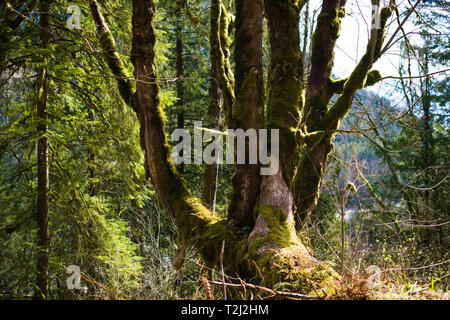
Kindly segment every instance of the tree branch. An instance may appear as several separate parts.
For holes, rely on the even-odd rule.
[[[342,94],[344,87],[345,83],[347,82],[349,78],[342,79],[338,80],[334,80],[330,78],[329,81],[329,87],[332,93],[335,94]],[[366,82],[364,86],[365,87],[373,86],[373,85],[386,78],[383,78],[378,70],[373,70],[368,73]]]
[[[116,79],[121,96],[125,103],[132,107],[133,104],[132,99],[136,89],[135,84],[131,76],[117,50],[113,36],[102,16],[100,9],[96,0],[91,0],[90,3],[91,14],[96,26],[99,39],[99,43],[103,51],[105,60]]]
[[[345,14],[345,0],[324,0],[321,11],[318,17],[317,25],[312,37],[311,69],[306,90],[306,99],[303,113],[306,123],[314,131],[319,129],[321,120],[327,109],[328,103],[332,95],[329,88],[329,80],[332,71],[334,60],[334,51],[337,40],[340,34],[341,21]]]
[[[372,32],[372,36],[367,46],[366,52],[347,80],[344,82],[342,93],[332,107],[328,111],[325,118],[324,126],[329,130],[336,130],[340,122],[348,112],[351,107],[354,96],[357,90],[364,88],[368,84],[378,81],[381,77],[378,71],[373,71],[369,77],[369,72],[373,65],[379,58],[381,55],[381,47],[383,43],[385,30],[388,18],[391,16],[393,9],[395,5],[391,2],[390,6],[386,7],[381,10],[380,24],[381,28],[375,32]]]
[[[234,76],[231,69],[230,56],[230,40],[228,36],[229,22],[229,18],[225,6],[221,0],[211,0],[211,32],[210,36],[211,50],[210,55],[211,63],[217,66],[216,78],[213,79],[218,82],[223,99],[224,110],[226,122],[230,128],[232,125],[232,110],[235,99],[234,88]]]

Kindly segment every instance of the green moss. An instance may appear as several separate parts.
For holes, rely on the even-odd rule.
[[[211,20],[210,18],[211,28],[210,40],[211,50],[210,55],[211,61],[215,60],[214,64],[218,66],[218,78],[224,102],[225,120],[228,126],[229,127],[233,127],[232,122],[232,108],[235,100],[234,89],[234,77],[231,70],[230,55],[230,47],[231,41],[228,35],[229,23],[229,16],[226,9],[221,0],[213,0],[211,3]]]
[[[264,218],[269,227],[268,240],[273,243],[281,247],[287,247],[291,245],[299,244],[299,240],[296,234],[294,226],[289,222],[283,213],[280,208],[275,208],[271,206],[259,206],[256,210],[263,215]]]
[[[299,16],[300,8],[304,5],[304,1],[265,1],[265,9],[268,20],[271,49],[270,56],[270,72],[268,76],[269,90],[266,118],[266,129],[279,129],[280,155],[280,162],[285,181],[290,185],[298,160],[298,153],[293,151],[297,149],[295,134],[292,129],[297,127],[300,120],[300,108],[304,103],[302,54],[300,50],[299,27]]]
[[[117,51],[115,44],[114,39],[110,31],[106,30],[100,35],[99,40],[100,45],[104,52],[105,59],[108,65],[116,79],[118,85],[119,91],[123,99],[128,105],[132,106],[132,98],[136,88],[135,84],[130,75]]]
[[[294,227],[289,223],[279,208],[275,208],[271,206],[259,206],[255,208],[256,215],[261,214],[269,228],[267,236],[262,238],[260,237],[252,240],[247,249],[249,258],[256,261],[258,266],[264,269],[269,268],[269,260],[272,255],[272,253],[270,249],[263,253],[265,246],[269,245],[269,247],[282,248],[288,247],[292,245],[299,245],[300,243],[298,238],[296,235]]]
[[[184,9],[186,12],[186,14],[190,21],[196,26],[200,23],[200,18],[194,15],[189,8],[188,3],[186,0],[177,0],[176,3],[178,12]]]
[[[348,181],[346,186],[345,189],[346,191],[350,191],[352,193],[357,193],[357,191],[356,187],[353,182]]]
[[[327,112],[326,121],[329,130],[333,130],[337,129],[341,121],[350,110],[355,92],[367,85],[372,85],[381,80],[381,75],[377,70],[369,71],[374,63],[381,56],[381,48],[383,44],[386,24],[389,17],[390,17],[395,6],[392,4],[388,7],[386,7],[381,10],[381,29],[377,31],[376,38],[369,41],[366,52],[357,65],[350,76],[344,84],[341,95],[337,100],[331,109]],[[372,46],[375,45],[373,55],[372,54]]]
[[[330,134],[326,132],[323,132],[323,136],[320,131],[311,137],[310,143],[313,149],[308,149],[307,154],[303,155],[298,166],[298,170],[302,174],[297,174],[294,180],[294,186],[293,191],[295,203],[297,207],[297,211],[295,216],[297,229],[299,229],[305,224],[308,219],[310,214],[317,203],[320,192],[320,186],[324,171],[328,155],[330,152],[332,147]],[[316,141],[320,138],[320,142]]]
[[[323,25],[326,29],[324,30],[317,28],[312,37],[312,48],[314,53],[311,57],[311,61],[313,64],[328,63],[330,68],[333,62],[332,57],[323,56],[330,54],[329,46],[334,47],[333,43],[322,41],[322,36],[330,37],[335,41],[340,35],[342,18],[345,17],[345,7],[340,7],[342,8],[337,8],[328,12],[323,12],[319,15],[317,24],[319,26]],[[324,34],[325,31],[328,34]],[[332,56],[334,54],[331,52]]]
[[[381,80],[382,78],[382,77],[381,73],[377,70],[373,70],[369,72],[366,81],[366,86],[371,86],[375,84]]]
[[[264,285],[274,288],[288,290],[310,294],[316,294],[314,288],[320,293],[323,288],[328,294],[332,294],[336,289],[338,276],[329,265],[319,262],[312,257],[310,252],[301,242],[297,235],[294,227],[285,217],[279,208],[268,206],[258,206],[255,211],[263,216],[268,228],[267,236],[254,239],[248,246],[248,255],[247,264],[250,270],[255,274],[259,272],[262,276]]]
[[[342,93],[344,89],[344,85],[345,85],[348,79],[347,78],[343,79],[335,80],[330,78],[329,80],[329,84],[330,90],[334,93],[340,94]],[[372,86],[378,82],[382,79],[381,73],[377,70],[373,70],[368,73],[365,83],[365,87]]]
[[[283,249],[272,258],[271,263],[278,266],[269,272],[266,279],[267,284],[281,290],[286,290],[294,292],[300,292],[308,295],[317,296],[322,296],[324,291],[328,296],[336,293],[338,289],[339,276],[328,264],[312,260],[310,255],[304,248],[297,246]]]
[[[251,90],[251,86],[256,85],[258,74],[258,70],[254,67],[249,70],[247,74],[245,74],[240,88],[237,93],[237,97],[232,110],[232,114],[233,120],[239,128],[239,123],[245,122],[248,118],[248,113],[249,111],[246,104],[245,98],[247,93]]]
[[[314,149],[321,140],[323,137],[325,133],[325,131],[317,131],[305,134],[301,130],[297,129],[291,129],[292,132],[294,132],[296,139],[297,143],[301,148],[302,149],[307,149],[311,150]]]

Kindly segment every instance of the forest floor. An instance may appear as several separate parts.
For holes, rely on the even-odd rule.
[[[391,280],[386,280],[380,283],[376,286],[368,290],[366,280],[353,279],[341,284],[342,288],[342,292],[337,299],[352,300],[359,300],[363,299],[376,300],[450,300],[450,291],[445,291],[438,287],[435,287],[434,283],[424,285],[417,282],[412,283],[406,282],[402,283]]]

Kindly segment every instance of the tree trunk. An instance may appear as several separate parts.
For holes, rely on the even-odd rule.
[[[298,237],[295,228],[293,195],[290,187],[297,160],[297,146],[295,134],[291,129],[296,127],[300,116],[299,112],[303,102],[303,80],[302,55],[300,51],[299,24],[301,5],[288,1],[265,1],[265,12],[268,20],[271,49],[269,84],[269,95],[267,111],[267,128],[280,130],[280,167],[277,174],[262,177],[257,205],[255,209],[256,223],[247,241],[248,253],[251,260],[256,262],[253,272],[258,268],[262,274],[266,285],[272,286],[281,281],[293,279],[288,289],[310,293],[315,290],[316,286],[332,292],[335,288],[335,281],[338,277],[331,268],[313,258]]]
[[[47,122],[48,118],[47,111],[48,72],[45,66],[39,72],[37,80],[37,130],[39,138],[37,144],[37,206],[37,244],[38,248],[36,268],[37,272],[36,285],[38,290],[35,294],[36,299],[48,299],[48,278],[49,246],[48,223],[49,216],[48,205],[49,172],[48,161],[48,151]],[[40,36],[42,48],[46,47],[50,37],[49,30],[49,3],[46,1],[40,1]],[[45,56],[42,60],[44,65],[48,62]]]
[[[177,95],[178,99],[177,106],[177,129],[184,129],[184,118],[185,114],[184,109],[184,102],[183,69],[183,51],[182,28],[182,22],[180,17],[177,17],[176,28],[176,66],[177,88]],[[181,174],[184,173],[184,163],[181,163],[178,167],[178,169]],[[180,157],[183,157],[183,154],[180,154]]]
[[[212,57],[219,66],[218,82],[223,94],[225,117],[229,128],[278,129],[280,133],[279,171],[274,175],[260,176],[259,165],[237,165],[232,181],[233,192],[227,218],[222,218],[210,210],[190,193],[171,160],[159,98],[159,84],[153,80],[158,78],[154,52],[155,34],[153,23],[155,8],[152,0],[133,0],[132,57],[137,90],[120,76],[128,73],[115,47],[114,41],[100,13],[96,1],[91,1],[92,15],[96,23],[105,58],[116,76],[123,99],[135,110],[140,123],[141,143],[145,153],[145,165],[162,207],[174,220],[179,232],[179,240],[182,245],[192,245],[199,251],[206,265],[211,268],[218,264],[224,242],[223,262],[226,273],[239,275],[243,279],[259,279],[269,287],[281,282],[288,283],[289,289],[319,295],[336,292],[338,276],[327,264],[317,261],[300,241],[295,228],[295,214],[306,212],[300,221],[304,222],[316,203],[327,156],[331,149],[333,134],[350,108],[356,90],[375,83],[382,77],[370,69],[381,53],[381,46],[386,22],[392,11],[391,7],[382,9],[381,28],[369,42],[368,51],[348,79],[334,81],[330,79],[334,48],[344,11],[341,6],[345,1],[325,0],[313,40],[313,58],[310,77],[304,99],[302,56],[300,50],[299,27],[300,11],[305,2],[288,0],[266,0],[264,4],[269,27],[271,49],[267,112],[265,120],[262,60],[262,5],[260,1],[236,0],[236,33],[235,37],[236,87],[232,88],[233,76],[229,68],[227,48],[228,39],[223,35],[227,25],[226,12],[221,0],[212,0],[212,22],[219,20],[219,27],[212,25],[212,34],[218,30],[220,42],[212,36],[211,51]],[[329,100],[334,93],[340,94],[335,104],[328,109]],[[217,106],[217,96],[212,92],[212,105]],[[221,50],[216,50],[219,42]]]
[[[333,66],[334,50],[340,31],[340,25],[344,12],[345,1],[339,0],[324,0],[318,19],[316,29],[312,37],[311,69],[306,90],[306,100],[302,112],[302,122],[305,131],[312,132],[322,131],[324,128],[323,120],[328,108],[328,104],[334,92],[330,88],[331,84],[330,79]],[[302,157],[299,164],[295,181],[295,200],[298,211],[296,216],[299,228],[305,224],[311,212],[316,206],[320,191],[320,187],[326,164],[328,155],[331,150],[331,134],[321,138],[320,142],[312,146],[306,146],[302,153]]]
[[[220,1],[216,0],[212,0],[210,8],[210,33],[209,37],[210,41],[210,57],[211,67],[210,71],[209,92],[208,119],[208,127],[216,130],[220,129],[219,125],[221,109],[221,95],[219,75],[219,70],[221,63],[220,25],[220,20],[221,10]],[[215,212],[215,204],[217,188],[218,170],[218,165],[216,163],[206,166],[203,178],[203,188],[202,201],[205,206]]]
[[[262,59],[262,29],[263,13],[262,2],[258,1],[236,0],[236,14],[235,49],[234,56],[236,64],[235,73],[236,82],[235,87],[236,98],[232,109],[232,123],[228,123],[228,127],[246,130],[250,128],[257,130],[264,127],[264,95]],[[236,169],[232,181],[233,190],[228,215],[229,221],[233,220],[238,227],[253,227],[254,223],[253,212],[258,196],[261,178],[259,173],[260,167],[256,164],[236,164]],[[246,142],[246,159],[248,159],[248,146]]]
[[[297,208],[297,227],[304,225],[308,220],[309,216],[316,205],[320,194],[320,188],[327,162],[327,158],[333,147],[334,135],[340,124],[351,108],[356,91],[365,87],[370,86],[381,80],[380,72],[371,69],[373,65],[381,55],[385,29],[388,18],[391,16],[394,5],[392,3],[380,11],[380,29],[372,29],[366,52],[348,78],[334,81],[331,77],[331,73],[333,66],[335,45],[340,33],[340,27],[342,19],[345,15],[345,0],[324,0],[315,31],[312,37],[311,70],[305,94],[306,98],[302,113],[301,125],[298,131],[302,154],[293,183],[294,187],[294,197]],[[329,108],[330,99],[335,94],[339,95],[335,103]]]
[[[430,85],[430,80],[428,76],[424,79],[424,83],[422,86],[422,94],[423,98],[422,103],[423,119],[422,121],[423,125],[421,137],[422,143],[422,148],[421,152],[423,164],[422,167],[424,174],[425,186],[433,186],[432,171],[431,167],[434,165],[433,130],[431,125],[432,121],[431,108]],[[424,59],[424,73],[427,74],[429,73],[429,57],[428,48],[425,48]],[[424,207],[425,211],[428,211],[429,205],[429,199],[430,191],[425,189],[424,194],[424,201],[425,205]]]

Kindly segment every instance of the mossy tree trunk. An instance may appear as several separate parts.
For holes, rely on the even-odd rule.
[[[234,59],[236,64],[235,69],[235,99],[232,110],[232,117],[227,124],[232,128],[239,128],[246,130],[251,128],[257,130],[264,127],[264,92],[262,58],[262,49],[263,9],[261,1],[236,0],[235,41]],[[232,178],[233,189],[228,212],[228,220],[233,222],[238,226],[251,228],[254,224],[253,212],[258,196],[261,177],[259,173],[260,167],[256,164],[236,164],[235,174]],[[248,160],[248,143],[245,154]]]
[[[219,130],[220,119],[221,115],[221,87],[219,78],[219,74],[221,71],[222,55],[222,51],[220,39],[220,25],[221,5],[219,0],[211,0],[210,29],[209,39],[210,43],[210,59],[211,65],[210,69],[209,90],[208,119],[208,127],[211,129]],[[206,166],[203,177],[202,203],[209,209],[215,211],[215,203],[217,187],[218,171],[218,164],[214,163]]]
[[[305,94],[306,98],[302,110],[302,130],[306,132],[315,132],[323,130],[323,123],[330,99],[334,92],[331,88],[331,74],[333,66],[334,48],[339,35],[341,20],[345,12],[345,1],[337,0],[325,0],[318,18],[317,25],[312,37],[311,67]],[[317,203],[320,190],[320,186],[327,160],[328,155],[331,150],[331,138],[329,134],[319,138],[321,142],[303,146],[302,155],[295,179],[295,200],[298,211],[297,222],[298,227],[304,224]]]
[[[345,1],[324,0],[317,26],[313,36],[311,70],[307,87],[303,87],[304,74],[300,49],[299,28],[300,12],[306,1],[294,0],[265,0],[264,5],[269,28],[270,48],[270,68],[267,103],[264,94],[262,59],[262,37],[263,7],[260,1],[236,0],[235,43],[235,85],[229,62],[228,15],[221,0],[211,0],[211,78],[215,78],[222,94],[226,123],[229,128],[256,129],[264,128],[280,130],[280,146],[279,171],[273,176],[260,176],[259,165],[237,165],[232,181],[233,191],[227,218],[221,218],[190,193],[171,160],[164,124],[164,116],[160,106],[158,78],[154,49],[155,35],[153,24],[155,9],[153,0],[133,0],[132,42],[132,59],[135,81],[131,81],[115,46],[114,41],[95,1],[91,1],[92,16],[96,23],[105,58],[116,78],[124,101],[134,109],[140,123],[141,143],[145,153],[145,167],[156,191],[160,204],[176,223],[179,233],[179,242],[196,247],[209,267],[213,267],[218,263],[223,241],[225,245],[223,262],[227,273],[237,274],[242,278],[255,280],[259,277],[265,285],[272,286],[281,281],[289,283],[290,289],[317,294],[334,291],[338,276],[327,264],[317,261],[300,241],[295,228],[303,224],[316,204],[328,154],[332,147],[333,136],[340,122],[350,109],[355,91],[380,80],[379,72],[371,71],[372,64],[381,56],[385,23],[391,13],[393,4],[382,10],[381,29],[373,32],[365,55],[348,78],[336,81],[331,79],[334,51],[344,10]],[[217,110],[217,88],[211,83],[211,109]],[[332,107],[327,106],[333,94],[340,95]]]
[[[304,104],[304,98],[302,56],[300,49],[299,26],[300,12],[305,2],[297,1],[278,1],[270,0],[265,2],[265,11],[269,28],[269,38],[271,47],[270,56],[270,71],[268,85],[268,96],[266,122],[266,128],[280,130],[280,141],[279,170],[277,174],[262,177],[257,204],[254,210],[256,221],[255,225],[247,241],[248,254],[251,261],[256,261],[253,271],[261,270],[266,285],[272,286],[281,281],[290,283],[289,289],[310,293],[319,288],[323,288],[329,292],[334,291],[337,275],[329,266],[316,260],[301,242],[295,230],[295,209],[293,193],[291,187],[299,157],[296,134],[295,130],[300,120],[300,111]]]
[[[49,178],[48,147],[48,133],[47,124],[48,120],[47,105],[48,79],[47,60],[47,56],[42,56],[41,61],[43,66],[38,72],[36,83],[36,87],[37,95],[36,99],[37,111],[37,131],[38,135],[37,146],[37,212],[36,216],[37,222],[37,249],[38,247],[36,268],[37,272],[36,277],[36,281],[37,289],[35,294],[35,298],[40,299],[48,299],[48,278],[49,256],[49,239],[48,230],[49,210],[48,212]],[[47,47],[50,38],[49,23],[49,1],[40,1],[39,5],[40,17],[40,42],[43,49]]]
[[[211,0],[210,5],[210,33],[209,37],[210,43],[210,59],[211,63],[208,112],[208,127],[212,129],[223,129],[220,127],[221,115],[224,119],[226,124],[232,124],[232,111],[235,99],[234,92],[234,75],[231,69],[230,56],[230,40],[229,36],[232,18],[222,0]],[[202,200],[204,205],[215,212],[215,201],[217,189],[218,175],[218,164],[212,164],[206,166],[203,178],[203,189]]]
[[[182,21],[178,10],[178,14],[176,24],[176,67],[177,87],[177,99],[178,97],[177,106],[177,127],[183,130],[184,126],[184,120],[185,116],[184,105],[184,91],[183,78],[184,74],[183,59],[183,34]],[[184,164],[183,163],[178,166],[179,173],[184,173]],[[184,154],[179,154],[181,158]]]
[[[305,103],[303,107],[298,139],[301,145],[301,155],[293,185],[295,203],[297,207],[297,228],[303,226],[308,220],[309,216],[316,205],[320,194],[320,186],[327,163],[327,158],[333,147],[334,135],[342,120],[351,108],[354,96],[357,90],[373,85],[381,79],[379,72],[371,69],[374,63],[381,55],[386,23],[392,12],[394,5],[392,1],[390,5],[381,10],[381,29],[372,29],[366,52],[356,67],[348,78],[339,80],[332,80],[331,75],[334,59],[334,49],[339,36],[342,19],[345,15],[345,0],[324,0],[315,31],[312,37],[311,68],[305,93]],[[339,95],[335,103],[329,108],[331,97],[335,94]]]

